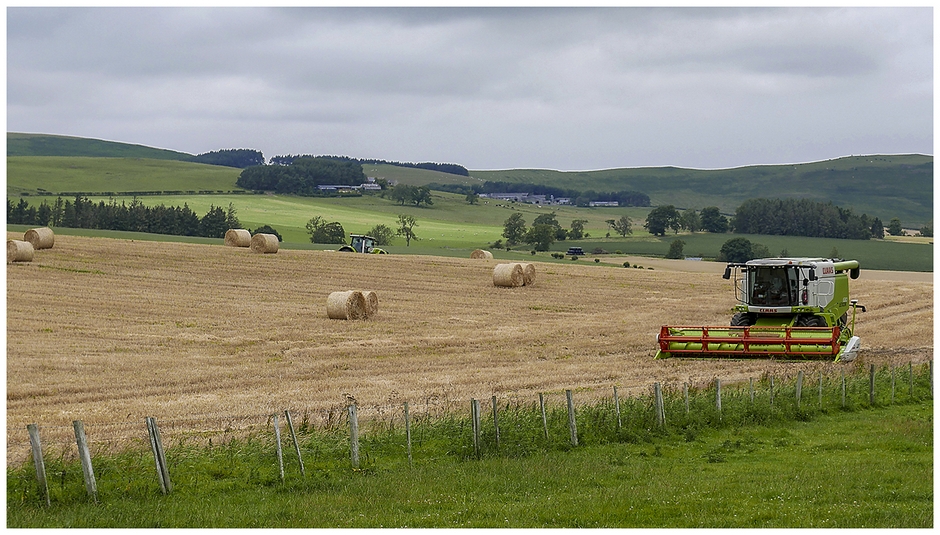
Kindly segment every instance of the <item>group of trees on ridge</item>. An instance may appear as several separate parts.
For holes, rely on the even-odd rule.
[[[283,194],[312,195],[319,193],[318,185],[338,185],[359,186],[367,180],[360,164],[350,161],[341,161],[333,158],[315,157],[301,157],[295,159],[288,165],[261,165],[244,168],[235,184],[242,188],[261,191],[272,191]]]
[[[706,207],[699,214],[693,210],[687,210],[681,213],[672,205],[659,206],[650,212],[644,225],[651,234],[664,236],[669,229],[677,233],[681,230],[695,232],[699,230],[716,233],[732,232],[742,234],[780,235],[865,240],[873,238],[882,239],[885,234],[885,227],[880,218],[856,214],[850,209],[838,207],[830,202],[825,203],[802,199],[748,199],[739,206],[730,220],[718,212],[718,207]],[[901,234],[900,221],[895,218],[891,222],[889,233],[896,235]],[[921,233],[933,233],[926,226]]]
[[[456,164],[427,162],[417,163],[390,161],[378,159],[368,159],[354,158],[346,156],[328,156],[322,155],[318,156],[308,155],[287,155],[271,157],[271,165],[291,165],[296,159],[305,158],[326,158],[339,161],[356,163],[360,165],[367,164],[375,165],[382,164],[400,167],[413,168],[440,172],[462,176],[469,176],[469,171],[463,166]]]
[[[331,159],[336,161],[363,164],[384,164],[401,167],[414,168],[434,171],[463,176],[469,176],[469,171],[463,166],[457,164],[428,162],[416,163],[391,161],[376,159],[362,159],[345,156],[279,155],[271,158],[270,165],[285,166],[291,166],[296,159],[311,158],[318,158]],[[238,168],[245,168],[265,165],[265,159],[261,151],[250,149],[224,149],[199,154],[190,158],[189,161],[200,163]]]

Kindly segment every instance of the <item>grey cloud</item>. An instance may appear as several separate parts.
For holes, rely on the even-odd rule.
[[[570,169],[663,164],[711,167],[817,159],[862,152],[929,152],[932,147],[932,30],[930,9],[602,8],[8,8],[8,127],[13,131],[41,131],[111,138],[196,152],[245,144],[272,154],[312,152],[407,160],[446,160],[478,168],[538,166]],[[852,115],[859,109],[869,110],[863,119]]]

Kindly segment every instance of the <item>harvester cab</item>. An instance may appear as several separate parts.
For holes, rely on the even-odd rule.
[[[375,247],[376,241],[374,237],[365,235],[351,235],[351,243],[348,245],[344,245],[338,249],[342,252],[356,252],[370,254],[386,254],[386,251],[380,248]]]
[[[659,347],[656,358],[679,357],[771,358],[787,360],[828,359],[845,362],[855,360],[861,340],[853,335],[857,309],[865,311],[865,307],[850,299],[848,280],[858,278],[860,271],[858,261],[805,258],[770,258],[728,264],[724,273],[724,279],[732,280],[737,301],[729,327],[689,327],[663,326],[658,337]]]

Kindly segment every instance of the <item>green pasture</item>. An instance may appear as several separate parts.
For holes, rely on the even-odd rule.
[[[7,157],[7,198],[31,195],[58,194],[64,192],[111,192],[115,193],[141,191],[225,191],[242,190],[235,185],[241,169],[179,161],[138,158],[82,157],[65,157],[46,156],[42,157]]]
[[[739,236],[767,247],[772,255],[828,257],[835,251],[839,257],[859,260],[864,269],[923,271],[933,271],[933,243],[905,243],[887,240],[847,240],[785,236],[695,233],[669,234],[663,237],[651,236],[642,226],[650,208],[581,208],[565,206],[541,206],[488,200],[472,206],[460,195],[434,191],[432,206],[402,205],[376,195],[324,198],[258,194],[168,195],[148,195],[137,198],[146,205],[188,206],[201,217],[213,206],[227,207],[232,203],[242,226],[252,229],[269,224],[283,236],[285,248],[332,249],[333,245],[310,244],[305,225],[314,216],[341,223],[348,234],[366,233],[376,225],[383,224],[396,229],[398,214],[412,215],[418,223],[414,230],[419,239],[406,248],[403,238],[396,238],[388,249],[391,253],[434,254],[449,256],[466,256],[474,249],[485,248],[502,237],[504,223],[514,212],[522,213],[528,226],[541,214],[554,212],[560,224],[568,229],[574,219],[586,219],[585,229],[591,238],[575,241],[558,241],[551,247],[551,252],[565,252],[569,246],[580,246],[589,254],[597,248],[611,254],[663,257],[675,238],[684,241],[684,255],[714,260],[725,241]],[[623,237],[609,231],[606,220],[617,219],[627,214],[634,222],[634,234]],[[113,197],[88,197],[95,202],[131,202],[133,197],[117,196]],[[498,254],[505,258],[530,253],[528,246],[518,245],[513,252]],[[52,204],[56,198],[31,196],[25,198],[36,206],[43,201]],[[538,259],[552,261],[549,251],[536,254]]]
[[[670,167],[644,167],[611,169],[592,171],[558,171],[539,169],[521,169],[482,171],[470,171],[473,177],[484,180],[541,184],[580,190],[609,191],[631,190],[646,193],[654,206],[670,204],[682,209],[715,206],[730,214],[745,200],[751,198],[805,198],[820,202],[831,202],[843,208],[852,208],[855,213],[879,217],[886,223],[893,217],[898,217],[910,228],[918,228],[933,221],[933,157],[923,155],[874,155],[870,156],[854,156],[800,164],[751,166],[728,169],[701,170]]]

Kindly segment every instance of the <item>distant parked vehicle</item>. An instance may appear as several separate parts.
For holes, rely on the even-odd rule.
[[[573,256],[584,255],[583,248],[581,247],[569,247],[567,253],[565,254]]]

